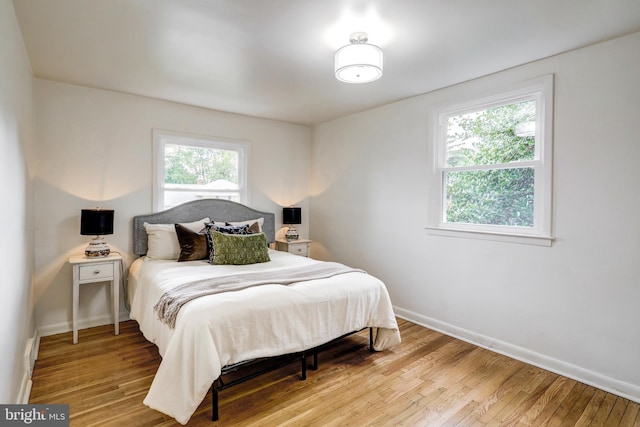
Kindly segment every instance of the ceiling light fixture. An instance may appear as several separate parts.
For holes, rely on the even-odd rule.
[[[367,43],[368,39],[367,33],[363,32],[355,32],[350,35],[350,44],[342,47],[335,52],[335,75],[338,80],[349,83],[365,83],[374,81],[380,78],[383,73],[383,50],[377,46]]]

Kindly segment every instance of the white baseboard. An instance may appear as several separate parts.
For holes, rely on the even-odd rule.
[[[17,404],[28,404],[31,390],[33,382],[26,372],[25,372],[21,383],[20,394],[19,393]]]
[[[30,393],[32,386],[32,376],[39,349],[40,337],[38,330],[35,330],[33,337],[28,339],[25,346],[25,350],[23,356],[23,375],[20,389],[18,397],[18,404],[27,404],[29,401]]]
[[[72,331],[73,327],[72,322],[63,322],[58,324],[46,325],[42,325],[38,327],[39,336],[48,336]],[[78,324],[78,328],[79,330],[113,323],[111,315],[104,315],[85,319],[79,319]],[[121,322],[124,321],[130,320],[129,313],[128,311],[121,311],[119,317]]]
[[[578,381],[633,401],[640,403],[640,386],[615,379],[581,367],[533,351],[528,349],[470,331],[405,309],[394,307],[396,315],[401,318],[447,335],[492,351]]]

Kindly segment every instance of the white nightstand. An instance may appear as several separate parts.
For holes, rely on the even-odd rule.
[[[119,253],[112,252],[107,257],[91,258],[81,255],[77,255],[69,257],[69,262],[72,266],[73,272],[73,342],[75,345],[78,341],[78,329],[77,320],[79,300],[79,286],[83,284],[101,282],[111,282],[112,290],[112,304],[115,328],[115,335],[119,335],[119,302],[120,270],[122,259]]]
[[[288,241],[284,240],[276,240],[276,250],[288,252],[297,255],[308,257],[309,253],[310,246],[312,241],[303,239],[302,239]]]

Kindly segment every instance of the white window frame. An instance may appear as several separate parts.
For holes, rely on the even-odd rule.
[[[552,195],[553,125],[553,75],[547,75],[539,78],[521,82],[492,95],[480,98],[468,99],[461,102],[442,104],[430,108],[429,119],[432,130],[431,145],[432,158],[430,176],[431,186],[431,200],[428,218],[427,230],[429,234],[443,236],[472,238],[547,246],[552,246]],[[521,102],[528,100],[536,100],[536,127],[535,156],[532,161],[523,161],[504,166],[489,165],[472,168],[476,170],[515,167],[532,167],[534,171],[534,227],[516,227],[476,224],[445,222],[445,172],[452,170],[460,171],[465,168],[450,168],[446,166],[447,123],[448,118],[494,107]]]
[[[237,151],[238,155],[238,190],[240,203],[244,204],[248,204],[248,187],[247,182],[249,143],[245,141],[233,140],[229,139],[189,134],[157,129],[153,129],[153,188],[152,195],[154,212],[158,212],[164,210],[165,180],[165,148],[166,144],[173,144]],[[214,190],[218,192],[221,190]]]

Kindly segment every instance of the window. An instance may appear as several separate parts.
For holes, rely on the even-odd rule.
[[[158,212],[188,201],[204,198],[226,199],[246,204],[246,183],[247,143],[206,137],[180,134],[166,131],[154,130],[153,134],[154,146],[154,207]]]
[[[440,106],[432,110],[431,119],[434,126],[434,144],[433,192],[435,198],[427,229],[434,234],[489,238],[493,240],[506,240],[543,245],[551,245],[552,100],[553,77],[547,76],[520,85],[501,94],[460,104]]]

